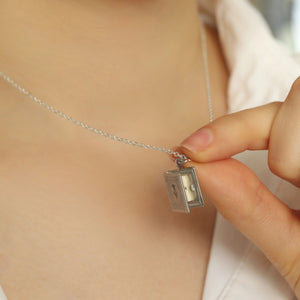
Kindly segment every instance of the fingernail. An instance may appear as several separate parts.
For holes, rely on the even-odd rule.
[[[203,128],[198,130],[190,136],[183,141],[180,145],[180,146],[184,147],[190,151],[192,152],[196,152],[204,149],[212,142],[213,138],[212,132],[207,128]]]

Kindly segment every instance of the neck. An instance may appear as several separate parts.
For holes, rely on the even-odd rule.
[[[107,122],[107,128],[115,129],[114,125],[120,118],[120,109],[132,115],[125,114],[127,119],[147,114],[153,118],[159,110],[162,117],[169,113],[171,103],[179,113],[182,109],[185,98],[194,98],[195,104],[199,104],[200,90],[205,90],[199,31],[199,19],[195,1],[178,0],[136,1],[132,0],[122,1],[107,0],[71,1],[33,1],[3,0],[0,5],[0,34],[2,38],[0,49],[0,64],[2,71],[42,100],[80,120],[99,121]],[[195,87],[193,95],[188,94],[192,81]],[[91,123],[103,128],[103,122]],[[204,92],[201,100],[206,102],[206,97]],[[167,101],[167,105],[160,105]],[[195,85],[196,80],[200,86]]]

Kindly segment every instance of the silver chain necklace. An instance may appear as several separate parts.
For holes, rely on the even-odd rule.
[[[187,162],[191,160],[185,155],[167,148],[146,144],[118,136],[90,126],[69,116],[50,105],[42,101],[11,79],[11,78],[0,71],[0,76],[14,87],[34,101],[59,116],[74,123],[75,124],[102,136],[127,144],[155,151],[164,152],[177,158],[175,162],[179,169],[165,172],[164,175],[172,210],[175,211],[188,213],[190,212],[189,208],[192,207],[204,206],[204,203],[195,169],[194,167],[183,168],[183,165]],[[206,34],[202,24],[200,24],[200,29],[202,45],[202,52],[204,67],[207,97],[209,113],[209,121],[213,122],[213,111],[211,97],[211,93],[208,62]]]

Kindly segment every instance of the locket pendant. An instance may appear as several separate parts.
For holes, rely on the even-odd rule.
[[[167,187],[168,193],[169,198],[172,210],[177,212],[190,213],[190,207],[200,207],[204,206],[204,202],[203,198],[196,173],[195,167],[190,167],[184,168],[181,166],[185,163],[182,159],[178,158],[175,161],[179,169],[173,170],[168,171],[164,173],[165,182]]]

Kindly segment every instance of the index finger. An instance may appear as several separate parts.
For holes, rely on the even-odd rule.
[[[282,104],[282,102],[273,102],[268,104],[223,116],[196,131],[182,142],[179,148],[182,148],[183,152],[189,156],[193,161],[200,162],[206,162],[228,158],[238,153],[248,150],[262,150],[268,148],[269,139],[272,126],[272,124],[278,111]]]

